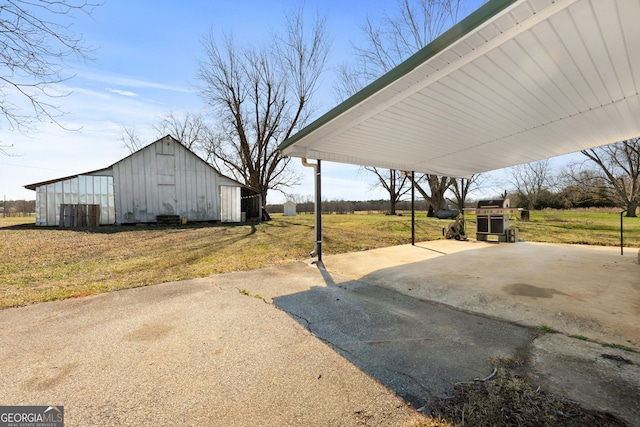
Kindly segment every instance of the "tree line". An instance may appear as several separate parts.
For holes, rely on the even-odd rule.
[[[390,201],[385,199],[362,201],[336,200],[332,200],[324,199],[321,204],[321,209],[323,214],[352,214],[356,212],[377,213],[381,213],[390,214]],[[296,203],[296,212],[299,214],[314,214],[314,202],[312,196],[308,196],[297,200],[301,200]],[[268,213],[284,213],[284,204],[272,204],[266,206]],[[405,211],[411,209],[411,201],[401,201],[396,204],[396,209]],[[427,204],[423,199],[416,201],[416,209],[423,210],[427,210]]]
[[[0,200],[0,214],[4,217],[29,216],[35,213],[35,200]]]
[[[559,170],[553,170],[550,159],[515,166],[506,170],[505,182],[491,184],[492,188],[505,188],[493,194],[490,198],[498,199],[509,198],[512,206],[532,210],[548,208],[563,209],[598,207],[620,208],[629,217],[636,217],[640,201],[640,137],[597,148],[583,151],[584,159],[567,164]],[[439,209],[473,207],[478,193],[488,193],[485,183],[485,174],[474,175],[469,179],[453,179],[444,177],[424,176],[418,179],[430,181],[431,195],[426,195],[418,180],[412,178],[410,174],[390,173],[385,176],[392,181],[401,176],[405,178],[395,181],[394,187],[380,183],[378,185],[389,192],[389,199],[362,202],[350,201],[323,201],[323,212],[347,213],[358,211],[375,211],[396,214],[397,210],[409,209],[407,198],[413,181],[419,194],[417,209],[426,209],[428,216],[434,216]],[[299,212],[312,212],[314,199],[310,196],[291,194],[287,198],[297,203]],[[282,207],[270,206],[272,212],[279,212]],[[432,197],[438,192],[438,197]]]
[[[517,166],[509,169],[514,196],[520,205],[532,209],[538,209],[542,207],[570,208],[575,207],[615,207],[625,211],[628,217],[636,217],[640,201],[640,138],[634,138],[605,146],[581,151],[584,160],[572,162],[559,171],[552,170],[549,159]]]
[[[547,208],[566,209],[588,207],[607,207],[618,208],[625,212],[627,217],[636,217],[640,202],[640,138],[634,138],[601,147],[580,151],[584,157],[582,161],[576,160],[557,171],[553,170],[549,159],[519,165],[506,169],[507,181],[493,186],[505,188],[502,192],[496,194],[494,198],[510,198],[511,206],[533,210]],[[460,179],[424,174],[415,178],[413,174],[396,171],[381,171],[376,168],[375,173],[378,178],[378,186],[389,193],[389,213],[395,215],[398,203],[406,198],[412,184],[427,204],[428,216],[435,216],[438,210],[444,209],[452,205],[460,209],[481,190],[486,193],[484,186],[486,174],[476,174],[467,179]]]

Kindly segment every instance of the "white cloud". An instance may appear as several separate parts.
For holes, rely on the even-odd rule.
[[[111,95],[102,91],[86,89],[81,87],[68,87],[68,91],[71,92],[71,96],[74,94],[80,94],[91,97],[98,98],[105,100],[111,98]]]
[[[145,80],[137,77],[120,75],[111,73],[107,73],[92,71],[82,71],[78,73],[77,77],[95,82],[104,83],[120,86],[134,88],[139,88],[156,89],[166,91],[189,93],[193,91],[187,87]]]
[[[128,97],[137,97],[140,96],[136,93],[135,92],[122,90],[116,89],[107,88],[107,91],[120,95]]]

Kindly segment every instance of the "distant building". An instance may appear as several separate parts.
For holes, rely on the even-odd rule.
[[[297,212],[296,207],[296,203],[292,201],[286,201],[283,206],[284,212],[284,216],[296,216]]]
[[[25,186],[25,188],[36,191],[36,225],[45,226],[66,225],[66,212],[87,212],[97,208],[96,225],[151,223],[167,221],[210,222],[240,222],[249,219],[260,219],[262,211],[262,202],[259,192],[223,175],[174,138],[168,135],[150,144],[107,168]]]

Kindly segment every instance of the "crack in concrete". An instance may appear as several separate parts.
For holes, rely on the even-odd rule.
[[[374,368],[383,370],[389,373],[402,376],[410,380],[426,394],[430,394],[431,391],[424,386],[417,378],[403,371],[392,369],[387,366],[374,363],[364,358],[355,352],[347,349],[336,343],[316,333],[313,329],[312,322],[308,319],[295,313],[285,310],[281,308],[282,311],[293,317],[302,321],[306,324],[306,329],[313,335],[331,347],[348,356],[347,359],[354,361],[358,361],[363,364]],[[415,341],[425,341],[425,339],[412,339],[408,340],[391,340],[369,341],[349,341],[345,343],[354,343],[359,342],[364,344],[390,342]]]
[[[329,345],[337,349],[341,352],[350,355],[353,359],[361,361],[362,363],[375,368],[381,369],[385,371],[393,374],[402,376],[409,379],[423,391],[424,393],[429,394],[430,390],[425,387],[418,379],[411,375],[403,371],[392,369],[385,365],[381,365],[376,363],[372,363],[354,352],[346,349],[337,344],[323,338],[315,334],[313,334],[325,342]],[[359,341],[365,343],[367,342],[361,341]]]

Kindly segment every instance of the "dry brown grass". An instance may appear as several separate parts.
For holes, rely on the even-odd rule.
[[[583,426],[598,427],[624,427],[628,425],[625,421],[611,414],[584,408],[576,402],[554,395],[533,387],[515,370],[500,366],[496,377],[488,381],[460,385],[455,388],[453,396],[448,399],[435,400],[431,402],[432,415],[438,419],[446,419],[449,427],[487,427],[506,426],[533,427],[554,427],[558,426],[573,427]]]
[[[275,215],[273,221],[252,225],[233,226],[189,224],[177,227],[137,226],[121,226],[103,227],[93,230],[81,230],[34,227],[34,218],[0,218],[0,308],[100,293],[176,280],[208,276],[213,274],[260,268],[308,258],[313,245],[313,215],[290,217]],[[323,249],[326,254],[351,252],[409,243],[411,236],[410,216],[371,215],[323,215]],[[532,213],[531,222],[512,221],[512,225],[520,228],[520,236],[526,241],[615,245],[619,243],[619,214],[604,212],[545,212]],[[442,238],[442,229],[452,221],[427,218],[422,212],[416,220],[416,240],[421,241]],[[625,242],[632,246],[640,246],[640,218],[625,218]],[[475,231],[475,217],[471,216],[467,229]]]
[[[64,229],[0,228],[0,273],[3,278],[0,288],[0,306],[6,307],[56,299],[87,295],[164,282],[261,267],[296,260],[304,255],[304,247],[295,243],[284,245],[276,251],[270,249],[277,228],[260,226],[233,227],[193,226],[178,228],[140,227],[103,227],[94,231],[85,231]],[[282,237],[288,238],[285,231]]]
[[[209,224],[174,227],[140,226],[123,226],[103,227],[93,230],[42,228],[16,220],[3,220],[0,225],[0,307],[20,306],[32,303],[94,294],[170,281],[200,277],[221,273],[261,268],[308,258],[313,245],[313,217],[303,215],[295,217],[275,217],[273,221],[255,225],[227,226]],[[405,217],[361,216],[327,215],[324,220],[325,253],[343,253],[410,242],[410,221]],[[440,230],[438,220],[424,220],[419,230],[423,238],[436,238]]]

